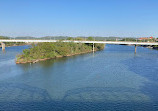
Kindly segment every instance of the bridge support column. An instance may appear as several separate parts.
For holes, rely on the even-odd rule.
[[[94,51],[94,42],[93,44],[93,53]]]
[[[135,54],[137,50],[137,45],[135,45]]]
[[[1,43],[2,51],[6,50],[5,49],[5,43]]]

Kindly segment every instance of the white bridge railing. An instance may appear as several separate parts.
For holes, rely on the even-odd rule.
[[[124,45],[122,44],[127,45],[158,45],[158,42],[136,42],[122,41],[86,41],[72,40],[61,40],[63,41],[59,40],[22,40],[18,39],[20,40],[15,39],[13,40],[8,39],[4,40],[6,39],[2,40],[1,38],[0,43],[11,42],[19,42],[32,43],[47,42],[59,42],[57,41],[66,42],[83,43],[94,43],[109,44],[120,44]]]

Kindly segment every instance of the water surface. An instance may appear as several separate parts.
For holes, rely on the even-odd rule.
[[[17,54],[21,53],[23,49],[30,48],[27,46],[7,47],[5,52],[0,51],[0,110],[41,110],[65,111],[76,110],[80,110],[91,111],[95,110],[120,111],[158,111],[158,67],[158,51],[145,48],[141,47],[138,47],[137,54],[134,54],[134,46],[112,45],[106,45],[105,49],[102,51],[74,56],[44,61],[34,64],[15,64],[15,58]]]

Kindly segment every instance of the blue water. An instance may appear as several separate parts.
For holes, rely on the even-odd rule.
[[[27,111],[35,110],[36,111],[51,111],[49,110],[58,111],[96,111],[100,110],[109,111],[158,111],[158,55],[158,51],[141,47],[138,47],[136,55],[134,52],[134,46],[112,45],[106,45],[105,49],[102,51],[74,56],[44,61],[34,64],[15,64],[15,58],[17,54],[21,53],[23,49],[30,48],[27,46],[7,47],[5,52],[0,51],[0,110],[9,111],[15,110],[16,111],[26,110]]]

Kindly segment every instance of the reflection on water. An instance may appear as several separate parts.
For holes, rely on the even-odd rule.
[[[0,86],[0,101],[3,102],[1,101],[7,102],[11,102],[20,101],[24,102],[33,101],[42,101],[51,100],[51,99],[46,90],[41,89],[34,87],[29,86],[24,84],[20,84],[8,83],[1,83]]]
[[[6,53],[0,52],[0,110],[47,110],[87,110],[91,111],[96,110],[125,111],[129,110],[134,111],[158,111],[158,98],[157,94],[158,90],[158,78],[157,74],[158,68],[156,67],[158,64],[158,51],[144,48],[138,46],[137,54],[134,54],[134,47],[132,46],[110,45],[106,45],[106,49],[102,51],[80,55],[69,57],[54,59],[49,60],[40,62],[35,64],[15,64],[15,56],[19,53],[24,49],[28,48],[30,46],[26,46],[12,47],[6,48]]]
[[[57,62],[63,62],[67,60],[67,59],[65,56],[64,58],[60,58],[52,59],[45,61],[38,62],[35,64],[31,63],[21,64],[17,64],[17,65],[25,70],[29,69],[30,67],[33,68],[37,66],[38,63],[38,67],[47,68],[53,67],[53,64]]]

